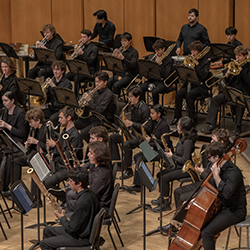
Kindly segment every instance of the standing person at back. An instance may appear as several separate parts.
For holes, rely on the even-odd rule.
[[[199,13],[197,9],[190,9],[188,13],[188,21],[189,23],[182,26],[177,42],[177,47],[176,54],[180,56],[181,46],[183,42],[183,49],[184,55],[186,55],[190,54],[190,49],[189,51],[188,45],[194,41],[198,40],[202,42],[204,48],[210,44],[210,42],[206,28],[198,22]]]

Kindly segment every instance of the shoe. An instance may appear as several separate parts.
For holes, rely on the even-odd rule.
[[[207,134],[211,134],[212,132],[215,128],[215,126],[214,126],[210,124],[210,125],[207,126],[207,128],[201,130],[202,133]]]
[[[4,197],[8,197],[11,196],[10,190],[6,191],[2,191],[2,193]]]
[[[127,187],[129,191],[141,192],[141,190],[140,186],[135,185],[133,186],[129,186]]]
[[[121,179],[125,179],[123,180],[131,178],[133,176],[133,172],[132,168],[128,168],[123,174],[120,178]]]
[[[38,207],[36,206],[43,207],[42,201],[40,200],[33,200],[33,207],[31,208],[36,208]]]
[[[159,206],[160,204],[160,195],[157,199],[153,200],[151,200],[151,204],[154,205]]]
[[[176,125],[178,121],[177,117],[176,119],[175,117],[170,124],[170,126]]]
[[[238,136],[242,133],[241,131],[241,127],[240,126],[236,126],[235,131],[235,135]]]
[[[160,207],[160,205],[154,208],[153,209],[154,212],[160,213],[161,208],[163,212],[164,211],[168,211],[172,209],[171,208],[170,204],[169,199],[164,199],[163,204],[162,202],[162,207]]]

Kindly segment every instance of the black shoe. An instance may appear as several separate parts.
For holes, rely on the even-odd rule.
[[[133,176],[133,172],[132,168],[128,168],[120,178],[121,179],[128,179],[132,177]]]
[[[42,201],[40,200],[34,200],[33,203],[33,207],[31,208],[37,208],[37,206],[42,207],[43,207]]]
[[[215,128],[214,126],[210,124],[210,125],[207,126],[207,128],[201,130],[201,132],[207,134],[211,134],[212,132]]]
[[[159,206],[160,204],[160,195],[157,199],[153,200],[151,200],[151,204],[154,205]]]
[[[174,118],[170,124],[170,126],[175,125],[177,124],[178,120],[177,118]]]
[[[169,199],[164,199],[164,201],[162,203],[162,207],[160,207],[160,205],[154,208],[153,211],[159,213],[162,208],[162,211],[167,211],[171,210],[171,205],[170,207]]]
[[[240,126],[236,126],[235,131],[235,135],[238,136],[242,133],[241,131],[241,127]]]
[[[4,197],[8,197],[11,196],[10,190],[6,191],[2,191],[2,193]]]
[[[129,186],[127,187],[129,191],[141,192],[141,190],[140,186],[135,185],[133,186]]]

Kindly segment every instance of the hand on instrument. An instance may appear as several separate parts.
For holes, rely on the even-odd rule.
[[[0,120],[0,127],[3,128],[8,128],[6,129],[11,130],[7,127],[11,127],[9,124],[2,120]]]
[[[114,56],[122,60],[124,59],[124,57],[122,53],[121,53],[119,49],[115,49],[114,52]]]
[[[32,144],[37,144],[38,142],[38,140],[30,136],[29,136],[27,140],[27,142],[29,145]]]
[[[219,176],[220,172],[220,167],[216,164],[218,163],[214,163],[211,168],[211,170],[213,174],[213,176]]]
[[[51,78],[47,78],[45,83],[49,84],[51,87],[55,87],[56,86]]]
[[[46,146],[53,147],[56,145],[55,141],[54,140],[50,138],[51,139],[47,139],[46,142]]]
[[[160,58],[157,54],[155,61],[158,63],[160,61],[161,57]],[[163,63],[161,62],[159,65],[161,65]]]
[[[84,93],[83,95],[84,101],[85,99],[88,103],[91,99],[91,97],[88,93]]]
[[[176,51],[177,56],[181,55],[180,54],[181,49],[179,48],[177,48]]]
[[[171,157],[172,157],[173,154],[171,150],[169,152],[165,152],[165,153],[168,158]]]
[[[200,166],[196,165],[195,166],[196,173],[197,172],[201,174],[204,170],[202,163]]]
[[[145,138],[149,144],[151,137],[147,135]]]
[[[195,199],[196,198],[193,198],[186,207],[185,209],[188,210],[191,206],[193,203]],[[183,203],[183,206],[186,202],[185,200]]]
[[[60,214],[58,210],[57,210],[54,212],[56,217],[59,219],[64,216],[64,210],[60,211],[62,212]]]
[[[132,121],[126,119],[124,122],[125,126],[127,127],[131,127],[133,123]]]

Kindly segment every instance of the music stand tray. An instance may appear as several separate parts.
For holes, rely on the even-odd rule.
[[[12,57],[18,59],[19,59],[19,58],[14,49],[8,44],[4,43],[0,43],[0,45],[3,51],[8,57]]]
[[[244,107],[244,108],[246,107],[245,103],[245,99],[243,93],[239,90],[235,88],[227,86],[226,88],[229,95],[231,99],[231,102],[237,106]]]
[[[111,55],[104,55],[103,57],[107,70],[109,70],[113,72],[113,75],[115,75],[115,73],[120,73],[124,74],[124,68],[123,70],[122,60]]]
[[[85,75],[89,77],[91,77],[91,74],[90,73],[86,62],[78,60],[67,60],[67,64],[70,71],[72,73],[79,75]]]
[[[117,131],[117,128],[113,125],[115,124],[110,123],[106,118],[105,116],[93,110],[91,110],[92,115],[96,117],[101,123],[103,125],[110,128],[111,129],[115,131]]]
[[[132,140],[133,138],[133,137],[129,131],[128,129],[123,122],[120,117],[115,114],[114,115],[115,121],[118,126],[122,131],[122,132],[127,138]]]
[[[107,52],[112,52],[112,51],[106,44],[94,41],[91,42],[98,47],[100,51]]]
[[[235,47],[234,46],[229,44],[215,43],[211,43],[210,45],[211,49],[210,52],[212,55],[212,57],[219,58],[233,58],[234,56],[234,51]]]
[[[59,87],[55,87],[53,88],[54,90],[57,102],[66,106],[66,105],[74,107],[79,107],[78,102],[75,94],[74,91],[71,90],[66,88]]]
[[[180,66],[176,66],[176,70],[180,80],[184,82],[188,82],[193,83],[197,85],[200,85],[200,81],[194,68],[184,66],[178,65]]]
[[[52,63],[52,62],[57,60],[57,59],[53,50],[41,48],[34,48],[33,51],[34,49],[35,57],[36,57],[38,61],[43,62],[46,64],[47,63]]]
[[[161,76],[160,71],[159,64],[156,62],[146,60],[142,59],[138,59],[138,62],[139,74],[146,77],[148,79],[159,80],[163,80]]]

